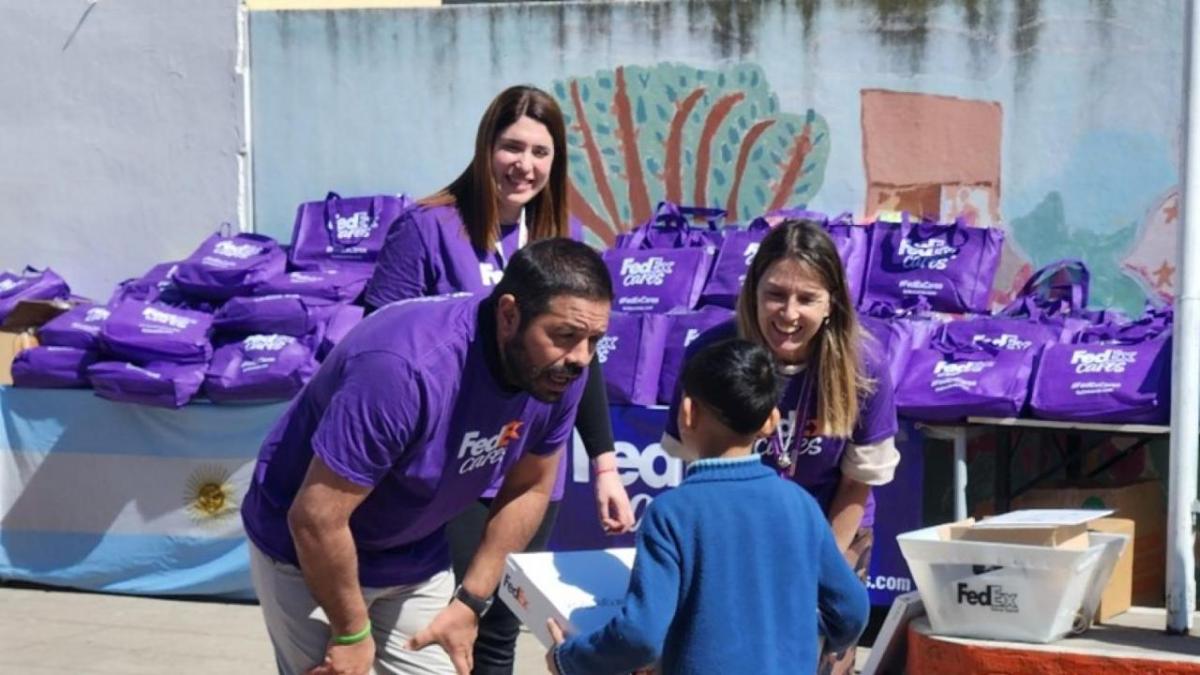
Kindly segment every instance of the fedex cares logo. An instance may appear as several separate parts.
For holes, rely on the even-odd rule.
[[[194,319],[180,316],[149,306],[143,309],[142,314],[143,319],[152,323],[162,324],[179,329],[186,329],[197,321]]]
[[[1127,366],[1136,363],[1137,351],[1110,348],[1095,353],[1082,349],[1074,351],[1070,362],[1075,368],[1075,372],[1080,374],[1089,373],[1124,373]]]
[[[759,250],[760,244],[759,242],[750,242],[747,246],[743,253],[743,258],[746,266],[748,267]]]
[[[243,341],[243,348],[247,351],[279,351],[296,342],[296,337],[277,334],[259,334],[246,337]]]
[[[609,356],[617,347],[619,340],[619,336],[606,335],[599,340],[596,347],[596,354],[597,358],[601,364],[606,363]]]
[[[953,362],[940,361],[935,364],[933,373],[934,377],[958,377],[963,375],[980,373],[993,366],[996,362],[989,360],[975,361]]]
[[[92,307],[85,312],[84,323],[98,323],[107,320],[111,314],[110,310],[104,307]]]
[[[503,458],[511,442],[520,439],[520,430],[524,423],[518,420],[513,420],[504,425],[496,435],[489,437],[482,437],[479,431],[468,431],[463,438],[457,456],[460,465],[458,473],[462,474],[499,463]]]
[[[818,434],[816,420],[808,419],[795,442],[797,446],[796,453],[797,457],[816,456],[822,454],[824,438]],[[784,438],[792,438],[794,429],[797,423],[797,415],[795,410],[791,410],[786,416],[782,416],[780,420],[780,435]],[[766,446],[762,445],[764,451]]]
[[[998,335],[975,334],[972,338],[973,343],[990,345],[1000,349],[1016,351],[1021,351],[1029,349],[1032,345],[1032,341],[1026,340],[1022,340],[1018,335],[1005,333]]]
[[[660,256],[653,256],[641,262],[626,257],[622,262],[620,273],[622,280],[622,285],[626,287],[643,285],[662,286],[667,276],[671,274],[675,263],[667,260]]]
[[[497,285],[503,277],[503,269],[496,266],[491,263],[480,263],[479,265],[482,284],[486,287]]]
[[[678,486],[683,480],[683,462],[667,454],[658,441],[641,448],[627,441],[616,441],[614,447],[618,475],[628,491],[632,508],[636,518],[635,531],[640,524],[642,516],[656,494],[665,489]],[[590,459],[577,432],[572,447],[572,481],[576,483],[588,483],[590,479]]]
[[[335,215],[332,223],[338,239],[361,239],[369,237],[372,231],[378,227],[378,221],[374,219],[365,211],[360,211],[345,217]]]
[[[921,242],[913,242],[906,239],[901,239],[897,252],[901,259],[901,263],[904,269],[919,269],[946,270],[950,260],[954,259],[959,252],[957,248],[950,245],[943,238],[932,238]]]
[[[213,249],[213,253],[225,257],[244,260],[258,254],[263,250],[262,247],[252,244],[245,243],[241,244],[227,240],[223,240],[216,243]]]

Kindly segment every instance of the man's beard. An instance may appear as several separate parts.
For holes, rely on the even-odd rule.
[[[565,363],[538,368],[533,365],[527,349],[522,339],[524,334],[520,333],[503,344],[502,355],[505,374],[510,383],[526,391],[537,400],[548,403],[558,402],[563,393],[550,387],[550,378],[567,378],[574,380],[583,374],[584,368],[575,364]]]

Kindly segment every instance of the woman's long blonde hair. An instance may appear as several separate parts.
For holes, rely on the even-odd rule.
[[[476,136],[474,157],[465,170],[449,185],[418,203],[429,206],[456,206],[473,246],[479,251],[490,251],[499,237],[499,214],[497,206],[497,191],[491,165],[494,145],[500,134],[524,115],[545,125],[552,139],[554,153],[548,183],[526,206],[526,219],[530,242],[545,238],[569,236],[567,196],[567,154],[564,119],[560,108],[550,95],[535,87],[520,85],[505,89],[492,101],[480,121]]]
[[[874,390],[875,382],[866,374],[860,349],[862,333],[846,282],[843,266],[834,243],[820,224],[809,220],[790,219],[780,223],[763,239],[749,269],[737,302],[736,318],[739,336],[770,349],[759,327],[758,290],[762,278],[775,261],[787,258],[795,259],[814,272],[830,296],[830,313],[827,321],[812,338],[809,363],[817,363],[817,426],[821,436],[850,437],[858,417],[860,399]]]

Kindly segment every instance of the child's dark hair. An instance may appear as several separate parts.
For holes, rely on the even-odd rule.
[[[773,360],[765,349],[748,341],[736,338],[718,342],[704,347],[690,357],[685,364],[681,378],[683,393],[711,409],[730,430],[742,436],[749,436],[759,431],[770,416],[778,400],[778,389]]]

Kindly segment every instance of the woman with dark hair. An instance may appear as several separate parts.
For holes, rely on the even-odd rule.
[[[716,341],[736,336],[766,347],[774,357],[782,393],[778,406],[784,417],[770,438],[758,444],[765,461],[781,475],[805,487],[819,503],[848,562],[864,582],[870,560],[874,506],[870,487],[890,482],[900,458],[893,441],[898,428],[891,383],[885,361],[864,338],[847,287],[843,267],[834,244],[820,224],[805,220],[788,220],[779,224],[763,239],[749,269],[738,301],[735,319],[706,331],[689,346],[688,355]],[[854,645],[837,652],[822,652],[818,673],[852,673],[855,652]],[[664,449],[678,457],[684,453],[675,419],[680,398],[677,391],[663,439]]]
[[[473,160],[447,187],[421,200],[393,224],[364,297],[368,312],[396,300],[457,292],[487,293],[498,283],[511,256],[529,242],[560,236],[582,240],[582,227],[568,217],[565,127],[561,110],[551,96],[532,86],[513,86],[500,93],[487,108],[477,130]],[[634,524],[632,507],[616,469],[613,438],[606,394],[598,362],[593,359],[576,424],[593,464],[595,493],[602,529],[611,534],[627,533]],[[511,673],[519,622],[502,602],[495,602],[481,621],[474,657],[474,673]],[[480,540],[498,482],[473,506],[450,523],[447,529],[456,576],[461,580]],[[549,538],[561,500],[569,457],[562,457],[552,502],[529,550],[542,550]]]

